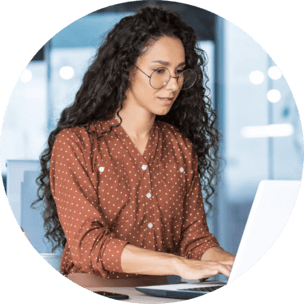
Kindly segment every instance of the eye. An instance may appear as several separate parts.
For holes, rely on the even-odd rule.
[[[183,69],[179,69],[181,70],[176,70],[175,74],[176,73],[178,75],[179,75],[185,70]]]
[[[158,68],[154,70],[157,74],[162,74],[166,73],[166,69],[164,68]]]

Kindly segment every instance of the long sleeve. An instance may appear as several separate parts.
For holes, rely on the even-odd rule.
[[[203,253],[208,249],[212,247],[218,247],[219,245],[216,239],[209,231],[206,220],[206,216],[203,202],[200,182],[198,172],[198,158],[193,148],[192,150],[192,155],[191,170],[188,170],[193,174],[189,174],[189,187],[188,187],[184,203],[183,218],[180,245],[177,254],[192,259],[200,259]]]
[[[106,278],[109,272],[123,272],[121,268],[121,252],[128,241],[118,239],[114,233],[110,231],[110,227],[99,203],[98,190],[98,172],[95,172],[92,163],[92,159],[90,143],[88,136],[86,141],[75,133],[70,129],[65,129],[57,135],[52,151],[50,166],[50,181],[52,194],[56,204],[59,219],[67,240],[67,249],[71,254],[74,268],[79,272],[93,273]]]

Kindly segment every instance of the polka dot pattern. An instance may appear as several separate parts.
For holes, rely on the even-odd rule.
[[[155,122],[153,126],[143,155],[142,156],[121,125],[99,139],[95,137],[118,123],[114,118],[107,121],[100,121],[87,124],[87,131],[82,126],[62,130],[57,136],[53,147],[50,165],[50,177],[51,189],[56,205],[59,219],[67,239],[61,262],[61,273],[66,274],[74,272],[90,273],[105,278],[120,278],[137,277],[141,275],[123,273],[121,266],[121,254],[125,244],[131,244],[145,249],[170,253],[192,259],[199,259],[206,250],[219,245],[216,239],[208,230],[198,175],[198,159],[190,141],[179,133],[177,129],[167,123]]]

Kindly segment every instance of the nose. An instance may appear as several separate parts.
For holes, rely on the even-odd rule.
[[[173,77],[171,76],[168,82],[165,87],[165,88],[170,89],[174,91],[178,90],[179,88],[178,77]]]

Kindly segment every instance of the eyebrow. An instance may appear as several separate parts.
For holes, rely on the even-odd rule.
[[[166,66],[168,66],[171,64],[169,62],[160,60],[156,60],[151,62],[152,63],[159,63]],[[187,64],[184,62],[183,62],[179,64],[178,65],[177,67]]]

